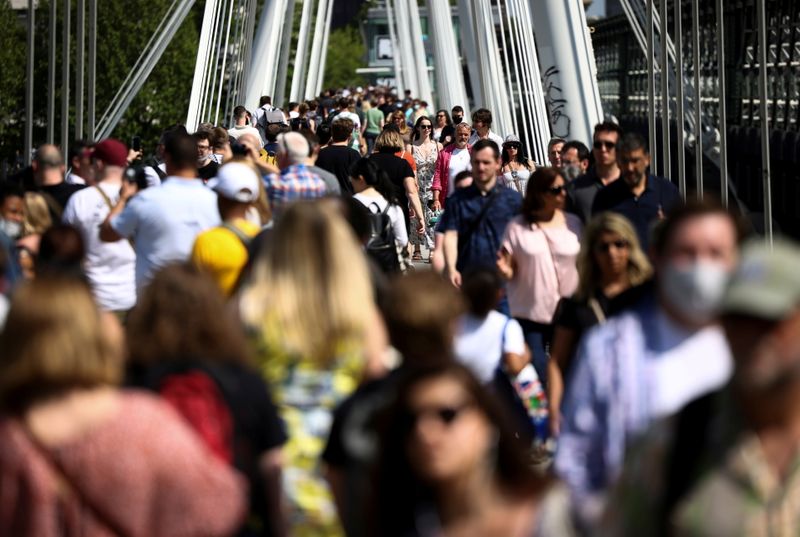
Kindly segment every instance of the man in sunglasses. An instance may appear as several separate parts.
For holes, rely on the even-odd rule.
[[[662,219],[683,202],[677,187],[667,179],[647,174],[650,159],[646,143],[643,137],[636,133],[627,133],[617,145],[616,152],[618,165],[623,180],[614,182],[601,189],[597,194],[592,205],[592,214],[608,211],[616,212],[626,217],[634,226],[643,249],[648,252],[652,227],[655,222]]]
[[[594,164],[585,175],[580,176],[569,184],[568,191],[567,210],[579,216],[585,224],[592,217],[592,205],[596,195],[601,189],[617,180],[621,174],[617,162],[616,145],[622,136],[623,132],[620,126],[609,121],[595,125],[593,137],[593,148]]]

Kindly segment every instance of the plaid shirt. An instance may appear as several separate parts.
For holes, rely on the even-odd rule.
[[[285,205],[303,199],[310,199],[323,197],[326,193],[326,186],[324,181],[316,174],[310,171],[305,164],[296,164],[283,169],[279,175],[269,174],[263,180],[273,213],[277,217]]]
[[[670,513],[664,513],[664,504],[670,487],[671,457],[674,449],[677,424],[676,417],[662,421],[636,446],[632,447],[621,478],[608,503],[604,522],[598,534],[611,536],[644,535],[657,535],[666,521],[669,535],[775,537],[800,536],[800,455],[795,455],[785,476],[779,477],[769,465],[756,435],[742,423],[739,406],[728,389],[710,396],[710,407],[708,419],[697,426],[707,430],[706,440],[692,439],[687,443],[697,446],[691,473],[694,477],[688,489],[675,502]]]

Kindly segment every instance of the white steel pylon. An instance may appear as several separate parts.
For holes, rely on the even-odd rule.
[[[427,0],[429,33],[433,45],[434,61],[434,70],[436,85],[436,92],[438,107],[450,111],[453,106],[459,105],[469,112],[460,57],[453,28],[453,23],[449,4],[438,0]]]

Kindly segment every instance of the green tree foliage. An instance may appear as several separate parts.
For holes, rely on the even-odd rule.
[[[356,27],[349,25],[330,32],[324,80],[324,87],[344,87],[366,85],[366,78],[356,73],[356,69],[365,65],[366,48],[363,37]]]
[[[140,92],[135,98],[112,135],[128,142],[133,135],[141,135],[147,150],[152,149],[161,131],[172,124],[185,121],[190,93],[203,7],[201,2],[196,4],[164,53]],[[99,120],[167,11],[171,0],[98,0],[96,85],[96,113]],[[0,159],[12,157],[23,148],[24,102],[26,54],[26,33],[24,18],[12,13],[8,0],[0,0],[0,65],[3,73],[0,88]],[[49,25],[49,0],[38,2],[35,18],[36,26],[34,89],[34,147],[45,142],[47,127]],[[61,76],[63,3],[57,0],[57,26],[56,113],[55,122],[56,142],[60,142],[62,80]],[[70,93],[70,138],[74,138],[75,72],[76,46],[75,36],[76,8],[73,0],[71,20],[72,26]]]

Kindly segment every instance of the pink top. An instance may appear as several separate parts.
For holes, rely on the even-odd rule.
[[[245,483],[227,466],[216,459],[171,408],[153,396],[135,392],[122,392],[120,415],[69,443],[48,449],[46,458],[17,420],[6,416],[0,417],[0,535],[39,536],[81,535],[89,537],[123,534],[129,536],[228,536],[238,529],[246,510]],[[57,477],[53,461],[57,461],[67,480]],[[71,490],[64,491],[64,480]]]
[[[508,225],[503,236],[502,247],[512,254],[515,264],[515,273],[513,278],[508,284],[508,297],[511,316],[545,324],[550,324],[560,298],[570,296],[576,291],[579,279],[576,264],[576,259],[580,249],[580,237],[582,226],[579,217],[565,212],[566,226],[542,228],[535,224],[528,224],[522,216],[516,216]]]

